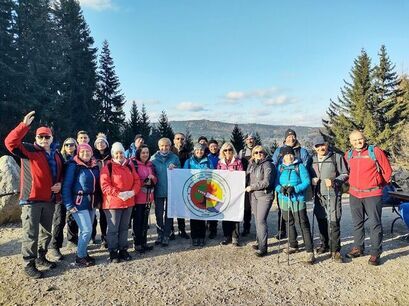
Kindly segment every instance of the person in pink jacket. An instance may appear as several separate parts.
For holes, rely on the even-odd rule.
[[[221,170],[238,171],[243,171],[243,166],[241,160],[237,157],[237,153],[234,147],[230,142],[225,142],[222,146],[220,150],[219,157],[220,158],[217,165],[217,169]],[[239,239],[239,222],[229,221],[222,221],[222,226],[225,239],[219,244],[223,245],[227,245],[231,243],[235,246],[240,246]]]
[[[117,142],[112,145],[111,152],[112,160],[105,165],[101,171],[100,179],[103,196],[103,201],[102,205],[107,219],[107,235],[108,249],[110,253],[110,261],[116,263],[122,260],[128,261],[132,259],[127,251],[128,247],[128,227],[135,202],[134,196],[140,191],[141,186],[140,179],[134,167],[133,163],[125,158],[125,151],[121,143]]]
[[[147,145],[142,145],[136,153],[135,157],[131,159],[134,164],[140,179],[140,183],[142,187],[135,197],[135,205],[132,214],[132,223],[135,252],[144,253],[145,251],[149,251],[153,249],[153,247],[147,245],[147,232],[148,220],[150,209],[150,205],[154,198],[154,186],[157,181],[152,163],[149,161],[150,157],[149,149]]]

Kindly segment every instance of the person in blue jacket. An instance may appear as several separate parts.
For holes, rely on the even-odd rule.
[[[91,238],[95,213],[94,205],[100,201],[101,194],[99,182],[99,169],[95,159],[93,157],[93,150],[87,143],[78,145],[76,156],[68,163],[62,188],[62,192],[63,202],[66,208],[73,216],[79,228],[78,243],[76,260],[76,264],[82,267],[90,266],[95,264],[95,260],[88,255],[87,248],[89,242]]]
[[[214,168],[211,162],[205,154],[206,147],[198,142],[194,147],[193,155],[186,161],[184,165],[184,169],[214,169]],[[206,225],[206,221],[202,220],[191,219],[190,221],[192,244],[194,246],[205,246]]]
[[[312,157],[306,149],[302,147],[297,138],[296,132],[292,129],[287,129],[284,136],[284,140],[283,145],[276,149],[273,154],[272,158],[272,162],[277,169],[282,164],[283,160],[283,148],[289,147],[293,149],[294,153],[296,159],[304,165],[307,169],[309,173],[311,173],[312,167]],[[278,226],[282,225],[282,227],[278,229],[278,234],[275,236],[278,240],[280,236],[281,239],[286,238],[287,234],[284,226],[284,222],[280,222],[281,216],[281,206],[279,201],[277,198],[278,210]],[[312,192],[308,193],[312,196]]]
[[[281,207],[283,218],[287,225],[289,241],[289,246],[286,251],[289,253],[294,253],[298,251],[298,246],[297,237],[295,229],[295,222],[297,222],[300,227],[305,246],[306,254],[305,262],[309,264],[313,264],[315,260],[314,256],[310,225],[307,213],[305,198],[305,191],[310,185],[310,177],[307,169],[295,156],[294,150],[290,147],[286,147],[282,149],[283,159],[283,163],[277,168],[276,186],[276,190]]]
[[[152,156],[151,161],[154,167],[158,180],[154,190],[155,214],[157,222],[157,230],[158,236],[155,244],[159,245],[160,244],[165,247],[169,245],[169,238],[171,231],[171,226],[174,218],[167,218],[167,201],[168,191],[167,187],[168,183],[167,173],[167,169],[181,168],[179,157],[170,150],[171,146],[171,142],[169,138],[161,138],[158,142],[159,150]]]
[[[143,136],[140,134],[136,134],[134,138],[134,142],[130,145],[129,149],[125,151],[125,156],[127,159],[136,157],[137,153],[140,149],[144,142]]]

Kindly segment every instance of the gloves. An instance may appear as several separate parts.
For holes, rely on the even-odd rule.
[[[284,194],[282,195],[287,195],[287,187],[283,186],[281,186],[280,193]]]
[[[119,197],[122,201],[126,201],[129,197],[128,196],[128,192],[124,191],[125,192],[120,192],[118,195],[118,199]]]
[[[295,193],[295,188],[292,186],[288,186],[287,189],[287,195],[290,196]]]
[[[131,190],[127,192],[128,194],[128,199],[134,197],[135,196],[135,192],[132,190]]]

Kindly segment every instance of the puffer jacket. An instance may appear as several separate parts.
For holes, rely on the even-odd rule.
[[[239,171],[243,171],[243,165],[240,159],[236,157],[233,157],[232,161],[230,163],[226,163],[226,160],[224,159],[219,160],[217,165],[217,169],[222,170],[228,170],[232,171],[234,170]]]
[[[265,158],[258,161],[250,160],[246,173],[247,173],[247,186],[250,186],[252,191],[251,191],[257,198],[265,196],[272,196],[274,189],[275,177],[274,166],[269,158]]]
[[[155,172],[158,180],[157,184],[155,186],[155,197],[167,197],[167,183],[168,185],[167,176],[167,170],[170,164],[176,165],[176,169],[181,167],[179,159],[177,155],[170,151],[166,156],[161,155],[158,150],[152,157],[151,161],[154,167]]]
[[[125,151],[125,157],[129,159],[130,158],[131,158],[135,157],[138,150],[135,145],[135,143],[132,143],[129,148],[129,149]]]
[[[206,157],[204,157],[199,160],[194,156],[192,156],[185,162],[184,167],[184,169],[214,169],[212,164],[208,158]]]
[[[310,186],[310,179],[309,174],[306,167],[302,163],[296,160],[290,165],[281,164],[277,170],[276,179],[276,185],[275,189],[278,194],[278,197],[281,209],[288,210],[289,204],[292,211],[296,211],[301,210],[306,208],[305,199],[305,193],[306,189]],[[281,193],[281,186],[293,186],[295,191],[290,197],[287,196]]]
[[[140,183],[140,179],[132,163],[127,159],[121,164],[112,161],[110,162],[102,168],[100,178],[103,197],[103,202],[102,209],[121,209],[131,207],[135,205],[134,196],[124,201],[118,197],[120,192],[129,191],[133,190],[136,196],[141,187]],[[110,163],[112,166],[112,171],[110,174],[109,172]]]
[[[95,160],[93,158],[87,165],[82,161],[76,155],[72,160],[68,162],[62,187],[62,191],[63,203],[68,210],[69,210],[75,207],[79,210],[91,210],[98,203],[100,203],[101,191],[99,184],[99,180],[100,172]]]
[[[137,168],[137,172],[139,176],[140,180],[141,188],[140,190],[135,197],[135,204],[138,205],[142,205],[146,204],[147,201],[153,201],[154,197],[154,192],[153,188],[150,188],[149,193],[149,199],[147,198],[148,194],[148,188],[144,186],[144,181],[149,175],[153,175],[154,177],[152,180],[153,185],[152,187],[157,184],[157,178],[155,175],[154,169],[153,165],[151,161],[146,161],[148,162],[144,163],[141,161],[135,159],[134,162],[136,162],[138,167]]]

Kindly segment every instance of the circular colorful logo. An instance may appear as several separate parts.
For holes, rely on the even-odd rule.
[[[230,190],[229,186],[224,178],[212,171],[201,170],[201,171],[191,176],[185,183],[183,189],[183,198],[188,209],[195,215],[203,218],[216,216],[222,213],[226,209],[230,202]]]

